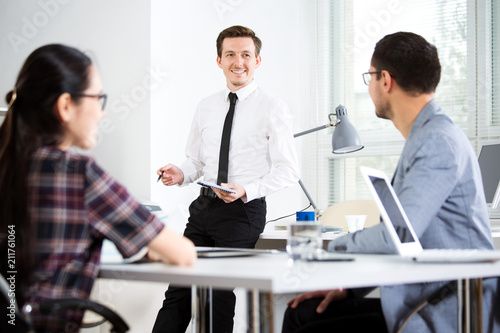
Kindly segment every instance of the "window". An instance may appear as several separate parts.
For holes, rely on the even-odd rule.
[[[402,0],[352,0],[336,1],[319,0],[310,2],[310,19],[314,20],[314,42],[309,46],[318,50],[309,82],[314,93],[308,92],[316,107],[316,122],[325,122],[338,104],[345,104],[350,119],[361,135],[365,148],[358,152],[347,155],[332,155],[330,147],[331,132],[321,131],[303,146],[307,161],[302,164],[302,179],[322,210],[337,201],[371,198],[359,171],[359,166],[364,165],[384,170],[390,177],[395,169],[405,140],[390,121],[375,117],[374,107],[360,74],[368,70],[375,43],[385,35],[399,31],[411,31],[421,35],[437,47],[442,67],[441,80],[436,92],[436,99],[445,111],[464,131],[477,150],[481,140],[500,138],[500,35],[491,33],[500,29],[500,6],[497,1],[439,0],[422,0],[418,1]],[[312,153],[310,147],[318,147]]]
[[[500,126],[500,34],[496,33],[491,33],[492,43],[492,53],[491,51],[492,59],[492,104],[491,121],[490,125],[495,126]],[[492,19],[491,30],[496,32],[500,31],[500,3],[497,1],[492,1]]]

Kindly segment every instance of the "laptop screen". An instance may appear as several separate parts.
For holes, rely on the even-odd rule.
[[[495,204],[499,204],[495,202],[496,196],[498,193],[498,188],[500,185],[500,144],[492,144],[488,145],[483,145],[479,154],[478,161],[482,175],[483,185],[485,193],[486,202],[494,209],[496,208]]]
[[[411,243],[415,242],[415,241],[409,229],[408,228],[404,218],[389,188],[387,183],[384,179],[369,175],[369,178],[375,189],[379,198],[383,205],[390,219],[401,242],[402,243]]]

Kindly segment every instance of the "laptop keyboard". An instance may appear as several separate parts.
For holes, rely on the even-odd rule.
[[[500,251],[487,250],[473,249],[429,249],[421,252],[412,256],[414,260],[419,261],[435,261],[466,262],[491,261],[495,261],[500,260]]]

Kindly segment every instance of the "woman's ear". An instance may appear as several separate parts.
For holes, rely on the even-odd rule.
[[[57,111],[63,123],[68,123],[71,117],[72,108],[73,110],[71,95],[68,93],[62,93],[57,100],[56,105]]]

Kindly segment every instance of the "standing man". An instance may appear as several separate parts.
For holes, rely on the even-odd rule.
[[[190,216],[184,234],[197,246],[253,248],[265,226],[266,208],[265,196],[280,189],[298,183],[298,163],[294,145],[290,114],[284,102],[258,88],[253,76],[261,61],[260,53],[262,42],[251,29],[241,26],[232,26],[222,31],[217,38],[217,63],[225,75],[227,86],[224,90],[201,101],[196,111],[186,147],[187,160],[179,167],[169,164],[157,170],[165,186],[188,185],[202,176],[206,182],[215,183],[236,191],[232,193],[213,188],[201,188],[200,195],[189,207]],[[168,332],[185,332],[191,318],[191,289],[170,286],[165,295],[163,306],[159,312],[153,329],[153,333]],[[213,291],[213,332],[232,332],[235,300],[233,291]]]
[[[391,120],[406,140],[393,180],[393,186],[423,247],[428,249],[435,248],[494,249],[493,245],[486,203],[477,159],[469,141],[463,132],[443,111],[434,99],[434,93],[440,79],[441,68],[436,48],[419,35],[405,32],[399,32],[385,37],[377,43],[371,61],[369,72],[363,74],[378,117]],[[283,324],[283,332],[331,332],[334,327],[336,332],[352,331],[395,332],[403,323],[403,319],[419,303],[443,287],[447,282],[437,282],[406,285],[382,286],[380,300],[363,298],[365,290],[331,290],[303,294],[290,301]],[[439,293],[440,303],[432,302],[410,319],[404,328],[404,332],[457,332],[457,294]],[[383,223],[373,227],[333,240],[329,245],[329,251],[343,251],[353,253],[395,253],[395,248]],[[498,303],[495,299],[498,279],[484,279],[483,284],[483,326],[485,332],[498,332],[500,328]]]

